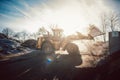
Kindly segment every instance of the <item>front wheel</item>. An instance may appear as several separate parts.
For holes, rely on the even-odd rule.
[[[73,43],[68,43],[65,47],[64,49],[67,50],[68,53],[71,54],[80,53],[79,49],[77,45]]]
[[[49,54],[54,53],[55,50],[53,44],[49,41],[44,41],[42,44],[41,50],[46,54]]]

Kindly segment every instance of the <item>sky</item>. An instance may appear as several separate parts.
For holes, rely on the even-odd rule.
[[[114,11],[120,11],[120,0],[0,0],[0,28],[2,31],[2,28],[8,27],[17,32],[21,31],[25,31],[33,33],[37,31],[39,27],[44,27],[49,30],[51,26],[57,26],[63,29],[64,29],[64,34],[67,35],[73,34],[77,31],[84,33],[88,32],[87,31],[87,26],[88,28],[89,24],[93,24],[100,28],[100,15],[105,12]]]

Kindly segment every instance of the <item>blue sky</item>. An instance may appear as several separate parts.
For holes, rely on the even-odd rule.
[[[113,10],[120,11],[120,7],[119,9],[120,5],[120,0],[107,0],[106,3],[110,6],[114,8],[115,9]]]
[[[86,26],[91,23],[95,24],[99,26],[99,22],[97,16],[100,15],[98,14],[107,10],[120,11],[119,7],[120,1],[120,0],[0,0],[0,27],[9,27],[14,30],[17,31],[21,31],[23,30],[30,31],[36,31],[39,27],[44,26],[47,28],[49,28],[45,26],[49,26],[55,24],[61,26],[67,31],[65,32],[68,33],[73,31],[73,28],[75,32],[76,31],[79,29],[84,29],[83,27]],[[70,28],[69,32],[67,32],[68,31],[68,27]],[[84,30],[82,31],[85,32]],[[85,14],[86,13],[88,14]]]
[[[36,5],[41,5],[41,3],[43,3],[47,1],[48,0],[0,0],[0,27],[4,28],[5,27],[9,27],[13,29],[12,26],[11,26],[6,23],[10,23],[12,21],[16,20],[17,18],[21,18],[26,16],[28,16],[24,14],[24,11],[26,11],[30,8]]]
[[[0,20],[8,20],[9,21],[11,19],[22,17],[25,15],[18,10],[16,9],[18,8],[22,10],[27,10],[26,5],[31,7],[35,5],[41,5],[39,4],[43,2],[46,0],[0,0]]]

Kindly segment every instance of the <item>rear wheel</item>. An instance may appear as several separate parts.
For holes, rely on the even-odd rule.
[[[49,41],[44,41],[42,45],[41,49],[45,54],[49,54],[54,53],[55,50],[53,44]]]

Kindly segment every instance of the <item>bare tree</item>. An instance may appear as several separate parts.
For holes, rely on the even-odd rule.
[[[13,37],[14,33],[12,29],[8,28],[4,28],[2,31],[2,33],[9,37]]]
[[[104,43],[106,40],[106,35],[108,23],[107,22],[107,17],[105,13],[104,12],[101,16],[101,25],[103,33],[104,33],[103,37]]]
[[[25,31],[22,31],[21,34],[23,41],[25,41],[28,35],[29,34]]]
[[[37,39],[37,35],[38,37],[37,33],[33,33],[32,35],[34,39]]]
[[[104,41],[106,41],[107,32],[109,31],[114,31],[118,30],[117,31],[120,29],[119,24],[120,26],[119,20],[120,22],[120,17],[117,13],[113,12],[109,12],[109,14],[105,13],[104,12],[101,16],[101,27],[104,34],[103,37]],[[108,30],[108,31],[107,31],[107,30]]]
[[[36,32],[32,33],[29,33],[28,36],[29,39],[37,39],[38,35],[38,33]]]
[[[18,40],[22,41],[25,41],[28,37],[28,33],[25,31],[21,31],[23,32],[16,32],[18,33],[14,34],[14,38],[15,36]]]
[[[18,39],[19,40],[20,40],[21,34],[22,33],[18,32],[14,34],[14,37]]]
[[[118,29],[118,28],[120,24],[119,25],[120,17],[117,13],[113,12],[110,12],[109,16],[108,20],[109,18],[109,25],[111,29],[111,31],[119,30]]]
[[[40,27],[42,28],[39,28],[37,34],[38,32],[38,35],[42,34],[42,35],[46,33],[47,31],[44,27]]]

